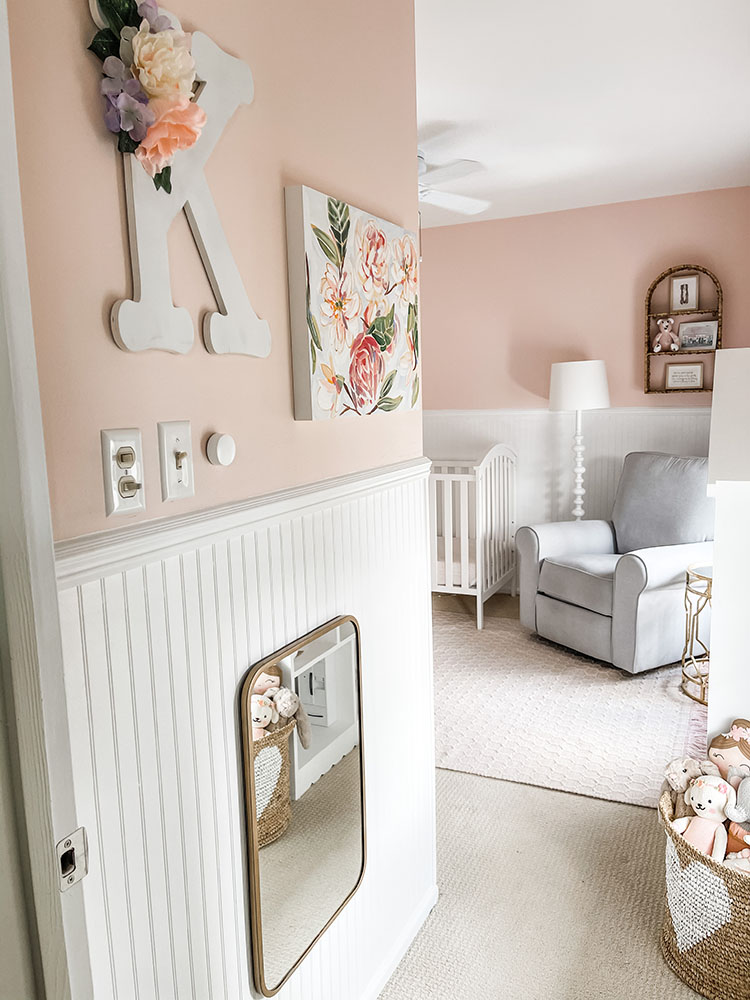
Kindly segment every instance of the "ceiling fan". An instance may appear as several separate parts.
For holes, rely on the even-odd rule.
[[[490,202],[475,198],[439,190],[440,184],[466,177],[482,169],[482,165],[477,161],[461,159],[446,164],[433,167],[428,166],[424,152],[419,148],[417,152],[418,166],[418,196],[421,203],[432,205],[464,215],[476,215],[490,207]]]

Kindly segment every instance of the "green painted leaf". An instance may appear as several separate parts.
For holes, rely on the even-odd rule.
[[[419,378],[417,375],[414,380],[411,399],[411,405],[413,408],[416,404],[419,396]]]
[[[349,207],[346,203],[335,199],[329,198],[327,202],[327,211],[332,234],[337,247],[340,263],[343,264],[345,257],[350,226]]]
[[[312,229],[321,248],[326,256],[336,267],[340,267],[338,248],[330,236],[312,224]]]
[[[403,396],[391,397],[380,398],[377,403],[377,408],[387,412],[393,411],[399,407],[403,399]]]
[[[316,370],[316,364],[317,358],[315,345],[311,338],[310,345],[312,364],[312,373],[314,374]]]
[[[101,12],[108,25],[118,38],[123,27],[128,26],[138,27],[141,21],[135,0],[98,0],[98,5]]]
[[[375,318],[368,329],[367,334],[372,336],[376,341],[382,351],[386,350],[392,342],[395,333],[394,326],[394,313],[395,305],[392,305],[389,313],[384,316],[379,316]]]
[[[124,153],[133,153],[138,147],[140,143],[133,140],[127,131],[121,130],[118,135],[118,149]]]
[[[88,48],[88,50],[93,52],[102,62],[109,56],[114,56],[119,57],[119,39],[110,28],[104,28],[97,32]]]
[[[419,336],[418,313],[418,300],[416,297],[414,302],[409,304],[407,314],[407,330],[414,344],[415,356],[415,368],[416,362],[419,356]]]
[[[392,387],[397,374],[396,369],[387,374],[384,380],[379,394],[381,398],[387,397]]]
[[[308,326],[312,340],[313,340],[317,348],[322,351],[322,345],[320,333],[317,321],[310,311],[308,313]]]

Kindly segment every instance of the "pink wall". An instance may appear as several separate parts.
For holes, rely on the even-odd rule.
[[[55,536],[60,539],[129,523],[125,518],[104,518],[99,428],[137,426],[143,430],[148,518],[171,515],[409,458],[421,454],[421,415],[417,412],[312,424],[293,420],[283,196],[284,185],[303,183],[338,196],[402,225],[416,228],[414,137],[416,133],[413,4],[396,0],[367,5],[343,0],[279,0],[249,4],[241,0],[164,0],[188,29],[199,28],[228,50],[249,62],[255,78],[255,102],[238,111],[209,163],[208,176],[227,236],[256,311],[271,324],[273,347],[268,360],[210,356],[198,342],[186,357],[153,352],[137,355],[120,352],[107,331],[110,303],[131,293],[120,161],[101,119],[98,60],[85,51],[94,31],[85,0],[9,0],[15,99],[25,226]],[[234,435],[239,457],[229,470],[196,461],[196,495],[193,500],[163,505],[160,498],[156,421],[191,419],[195,446],[216,429]],[[198,319],[214,302],[183,216],[171,232],[173,298]]]
[[[724,289],[723,346],[750,346],[750,187],[661,198],[503,220],[479,222],[426,230],[423,234],[421,306],[424,353],[424,407],[432,409],[533,408],[546,406],[551,362],[600,358],[607,361],[612,405],[621,407],[663,405],[710,405],[710,394],[645,395],[643,391],[643,332],[644,296],[651,281],[665,268],[684,262],[703,264],[716,273]]]

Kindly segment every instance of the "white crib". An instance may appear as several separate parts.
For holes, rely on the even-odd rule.
[[[430,478],[432,592],[476,595],[477,629],[483,628],[483,603],[508,582],[515,591],[516,552],[514,539],[516,508],[516,454],[505,445],[495,445],[479,463],[463,460],[433,460]]]

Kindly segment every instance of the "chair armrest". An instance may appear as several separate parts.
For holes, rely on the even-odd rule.
[[[612,526],[608,521],[594,520],[556,522],[518,528],[516,535],[519,575],[520,617],[522,624],[531,629],[536,629],[536,597],[541,564],[544,559],[560,556],[584,554],[607,554],[615,552],[615,538]]]
[[[713,541],[707,541],[645,548],[633,551],[623,555],[618,561],[615,572],[615,587],[625,587],[632,592],[639,593],[647,589],[651,590],[664,587],[684,585],[687,567],[693,563],[711,564],[713,556]]]

